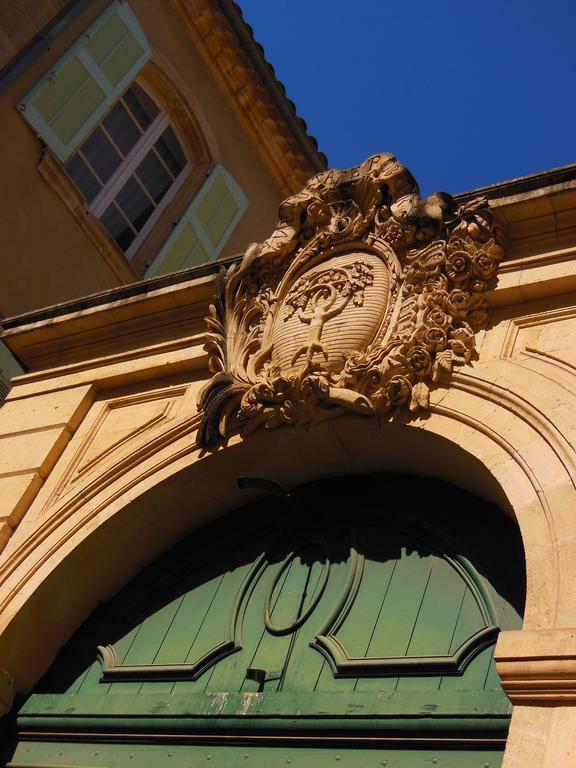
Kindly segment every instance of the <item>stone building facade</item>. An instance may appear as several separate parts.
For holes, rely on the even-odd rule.
[[[0,193],[0,222],[4,235],[0,264],[3,278],[0,288],[0,317],[6,317],[111,288],[240,252],[247,242],[263,239],[274,224],[279,203],[298,190],[312,174],[325,168],[326,161],[300,119],[234,2],[189,1],[175,2],[88,0],[38,2],[21,0],[0,5],[0,121],[4,138],[1,149],[4,184]],[[0,397],[18,364],[0,343]]]
[[[27,148],[6,167],[26,180],[41,223],[11,291],[0,288],[4,346],[22,367],[0,411],[0,693],[5,763],[10,766],[234,765],[467,766],[556,768],[576,763],[575,672],[575,333],[576,167],[572,166],[458,195],[436,193],[423,200],[411,172],[390,155],[380,154],[349,170],[322,172],[324,160],[289,106],[234,5],[226,2],[116,3],[79,3],[73,16],[57,0],[39,7],[23,3],[25,24],[8,36],[14,60],[2,108],[13,142]],[[22,119],[13,106],[29,104],[56,84],[69,55],[86,64],[81,31],[114,21],[122,5],[121,20],[143,52],[131,82],[156,97],[185,145],[207,152],[178,188],[128,257],[64,173],[69,157],[38,118]],[[182,232],[175,217],[198,226],[205,170],[219,189],[240,189],[246,206],[211,257],[176,264],[167,258]],[[37,273],[49,225],[61,232],[51,259],[60,278],[30,285],[25,275]],[[54,48],[24,69],[17,51],[34,51],[36,32],[66,20]],[[15,226],[3,226],[11,250],[22,250]],[[156,258],[180,271],[152,268]]]
[[[29,370],[17,379],[0,414],[2,453],[2,601],[0,633],[3,708],[15,707],[18,745],[10,765],[125,765],[135,757],[143,764],[204,764],[314,764],[339,760],[351,765],[450,765],[559,766],[574,761],[574,567],[573,329],[576,172],[573,166],[454,197],[437,194],[422,201],[412,175],[390,155],[380,155],[353,169],[318,175],[282,205],[276,230],[223,270],[214,262],[4,321],[4,341]],[[179,613],[166,620],[169,607],[204,588],[216,574],[237,573],[236,548],[246,535],[256,559],[236,599],[233,624],[195,659],[161,650]],[[421,647],[401,653],[354,651],[354,633],[371,627],[367,613],[380,593],[386,562],[402,574],[402,604],[421,587],[413,573],[434,557],[423,593],[431,594],[432,574],[444,574],[424,619],[424,596],[411,637],[423,623]],[[260,544],[257,519],[287,528],[300,519],[292,556]],[[344,602],[321,632],[305,635],[338,583],[344,562],[351,570]],[[482,611],[456,643],[464,608],[451,604],[454,573]],[[166,575],[176,566],[189,569],[200,553],[209,558],[199,574],[174,587]],[[438,619],[449,614],[456,623],[445,651],[434,645]],[[253,622],[265,620],[260,640],[269,650],[244,658]],[[139,595],[151,595],[126,629],[115,624]],[[315,685],[296,674],[311,660],[327,664]],[[457,683],[493,652],[482,683]],[[314,580],[314,589],[282,587],[301,568]],[[350,550],[337,551],[352,524],[360,537]],[[386,614],[386,639],[407,607]],[[226,664],[241,666],[241,682],[227,684]],[[398,537],[398,547],[384,558],[375,542],[385,548]],[[271,590],[268,604],[256,605],[260,589]],[[285,666],[295,652],[303,654],[296,667]],[[294,620],[282,624],[276,603]],[[212,679],[216,688],[193,688]]]

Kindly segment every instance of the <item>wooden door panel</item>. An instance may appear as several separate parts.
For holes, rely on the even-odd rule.
[[[8,764],[8,768],[43,768],[47,765],[94,768],[173,768],[201,768],[238,768],[242,766],[249,768],[322,768],[326,766],[348,768],[455,768],[500,768],[502,761],[502,749],[463,750],[396,748],[352,748],[341,744],[335,747],[259,746],[250,745],[228,746],[220,744],[193,746],[122,744],[85,744],[79,743],[51,744],[32,742],[21,742],[12,760]]]
[[[436,755],[439,767],[498,766],[512,708],[500,688],[492,654],[498,628],[518,628],[522,603],[521,569],[508,570],[497,549],[509,556],[515,547],[510,527],[497,537],[503,519],[477,501],[479,528],[470,527],[472,504],[467,497],[467,521],[456,514],[438,518],[436,527],[410,508],[410,491],[402,484],[402,502],[397,511],[381,503],[375,491],[359,501],[355,490],[351,499],[329,487],[339,514],[323,517],[310,512],[289,515],[273,501],[233,514],[198,532],[154,563],[90,618],[65,648],[47,676],[20,709],[17,726],[21,734],[15,765],[145,765],[162,765],[171,744],[182,743],[167,764],[203,765],[210,758],[210,765],[348,765],[429,766]],[[444,744],[455,737],[468,748],[460,752],[412,748],[415,743]],[[402,751],[387,748],[386,739],[405,739]],[[438,491],[449,509],[452,488]],[[493,751],[478,752],[478,744],[493,744]],[[102,647],[102,664],[96,660],[96,647]],[[145,747],[137,742],[155,735]],[[347,738],[360,748],[352,751]]]
[[[140,618],[137,612],[124,628],[114,629],[114,616],[122,616],[122,595],[100,619],[98,632],[118,633],[115,641],[101,647],[102,671],[93,663],[72,680],[67,692],[98,695],[125,694],[272,692],[296,693],[455,690],[484,690],[491,658],[483,650],[494,645],[498,624],[509,620],[512,611],[462,555],[442,552],[442,542],[433,537],[425,542],[426,531],[412,531],[396,521],[382,519],[376,524],[373,519],[324,531],[299,526],[270,536],[270,531],[245,527],[238,548],[228,541],[217,558],[194,569],[195,550],[188,552],[188,572],[179,565],[174,583],[164,572],[159,591],[148,590]],[[217,551],[217,535],[203,541]],[[93,642],[94,630],[84,640]]]

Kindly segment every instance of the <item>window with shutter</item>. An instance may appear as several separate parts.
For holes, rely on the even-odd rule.
[[[151,228],[167,203],[181,185],[194,163],[189,162],[166,115],[143,88],[134,82],[68,160],[64,167],[87,202],[89,212],[100,220],[125,255],[130,258]]]
[[[96,243],[101,244],[102,231],[91,217],[97,219],[138,272],[148,266],[148,276],[182,269],[217,257],[246,209],[247,199],[237,183],[222,166],[216,166],[159,251],[158,245],[166,235],[167,222],[160,236],[147,238],[172,199],[178,207],[194,194],[210,158],[195,144],[185,152],[174,126],[146,89],[134,80],[150,56],[150,48],[136,18],[126,2],[119,0],[111,5],[37,84],[18,105],[24,117],[51,151],[51,184],[55,176],[56,157],[73,182],[86,202],[86,208],[70,202],[65,184],[53,184]]]
[[[114,2],[21,101],[18,108],[39,136],[61,161],[65,162],[92,130],[98,122],[133,80],[151,55],[150,48],[138,21],[126,2]]]
[[[182,217],[146,273],[146,277],[172,272],[199,264],[217,258],[248,206],[248,200],[238,184],[222,165],[217,165],[212,172]]]

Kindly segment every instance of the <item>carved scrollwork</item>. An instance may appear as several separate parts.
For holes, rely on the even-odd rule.
[[[285,424],[308,424],[347,411],[385,417],[406,406],[411,412],[428,408],[430,387],[449,376],[454,366],[470,362],[475,346],[475,332],[486,322],[487,306],[484,294],[502,256],[499,233],[486,198],[477,198],[458,207],[450,196],[440,192],[422,200],[412,175],[391,156],[383,153],[348,171],[330,171],[312,178],[300,193],[282,203],[278,227],[266,242],[248,247],[242,263],[221,272],[218,297],[210,309],[206,343],[213,375],[198,400],[203,419],[198,439],[203,448],[214,448],[238,429],[246,433],[263,426],[272,429]]]

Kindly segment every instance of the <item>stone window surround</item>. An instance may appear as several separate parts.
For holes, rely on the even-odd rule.
[[[151,228],[145,227],[145,232],[137,240],[137,248],[130,253],[130,261],[97,218],[89,211],[89,207],[63,166],[52,153],[46,150],[42,153],[38,166],[39,173],[58,195],[67,207],[121,282],[133,282],[141,277],[169,235],[175,223],[199,190],[215,162],[196,117],[165,73],[154,62],[148,62],[136,80],[148,91],[165,115],[168,122],[174,129],[185,153],[191,161],[182,172],[182,176],[167,193],[167,200],[161,203],[161,211]]]

